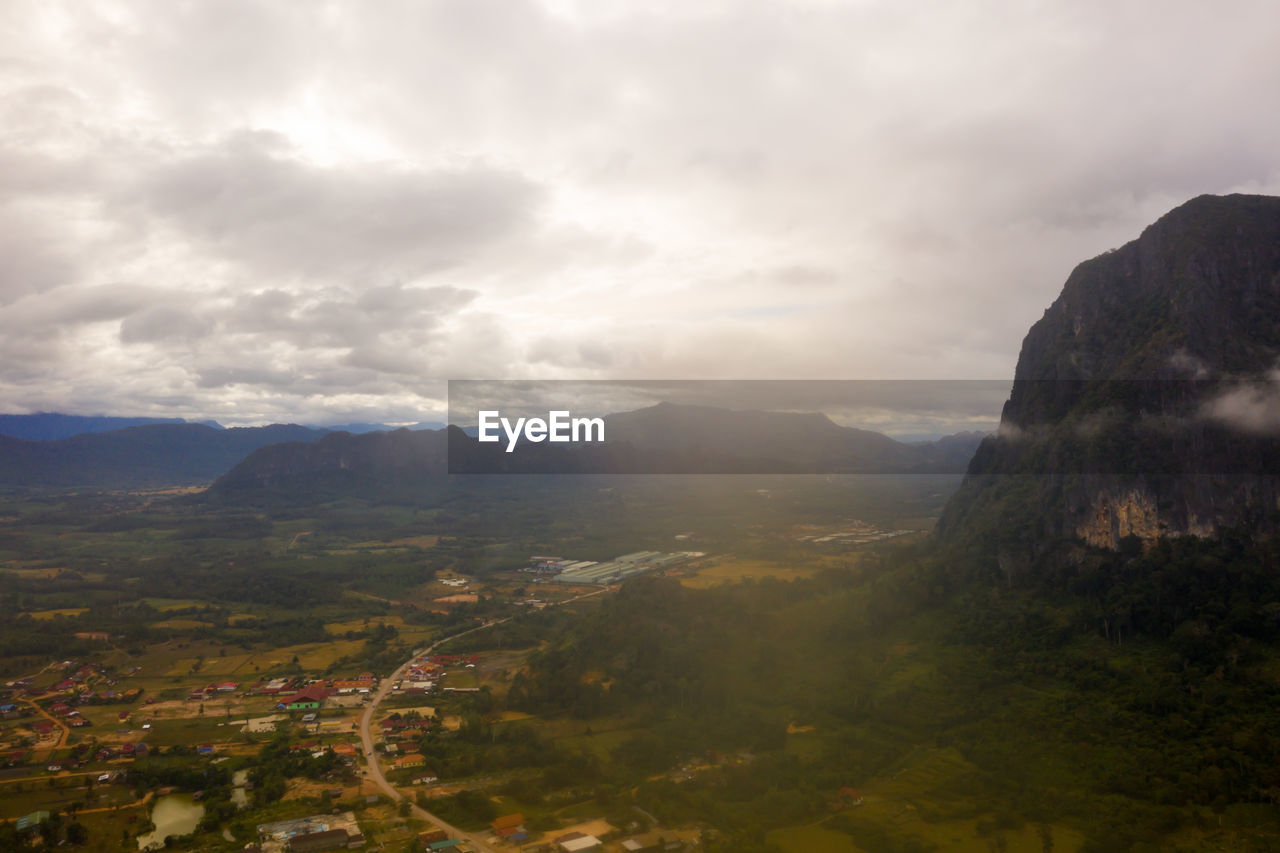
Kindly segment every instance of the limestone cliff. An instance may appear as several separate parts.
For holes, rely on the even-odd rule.
[[[984,540],[1007,553],[1024,547],[1034,552],[1064,539],[1115,549],[1129,535],[1148,541],[1164,536],[1209,535],[1222,527],[1245,527],[1259,534],[1275,533],[1280,502],[1280,378],[1280,198],[1235,195],[1198,197],[1165,215],[1133,241],[1076,267],[1059,296],[1025,337],[999,435],[986,441],[975,455],[964,484],[949,505],[939,526],[942,537]]]

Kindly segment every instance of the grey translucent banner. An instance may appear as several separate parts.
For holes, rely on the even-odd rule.
[[[448,460],[450,474],[1081,474],[1280,473],[1280,415],[1269,397],[1269,379],[1252,382],[1135,380],[1110,381],[904,380],[680,380],[450,381]]]

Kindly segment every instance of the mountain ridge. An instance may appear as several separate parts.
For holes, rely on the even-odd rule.
[[[191,421],[181,418],[138,417],[97,415],[91,416],[73,415],[56,412],[39,412],[28,414],[0,414],[0,436],[36,441],[58,440],[84,434],[107,432],[137,426],[162,425],[180,425],[197,423],[217,429],[224,429],[222,425],[213,420]]]
[[[285,442],[309,442],[324,434],[295,425],[218,429],[200,424],[156,424],[123,428],[101,433],[86,433],[59,440],[36,441],[0,436],[0,486],[130,488],[165,486],[205,485],[228,471],[252,451],[264,445]]]

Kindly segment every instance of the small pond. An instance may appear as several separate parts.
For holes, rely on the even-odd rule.
[[[204,806],[193,801],[191,794],[170,794],[158,798],[154,803],[150,817],[155,826],[153,831],[137,838],[139,850],[158,849],[163,848],[166,836],[182,836],[192,833],[196,828],[205,811]]]

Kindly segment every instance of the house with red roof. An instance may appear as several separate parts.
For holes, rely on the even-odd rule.
[[[296,711],[318,710],[330,694],[325,688],[319,685],[312,685],[283,700],[279,704],[284,706],[287,710]]]

